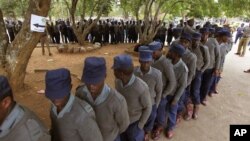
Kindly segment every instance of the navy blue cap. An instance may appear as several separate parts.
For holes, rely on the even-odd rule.
[[[106,76],[106,62],[104,58],[102,57],[87,57],[85,60],[84,67],[83,71],[82,80],[85,84],[96,84],[104,80]]]
[[[160,42],[154,41],[150,43],[149,46],[150,50],[155,51],[161,49],[162,49],[162,43]]]
[[[217,33],[217,35],[222,36],[232,37],[231,36],[231,34],[227,29],[223,28],[224,29],[220,29]]]
[[[200,33],[209,33],[209,28],[205,27],[204,27],[200,29]]]
[[[140,46],[138,50],[139,50],[139,52],[143,50],[150,50],[148,46]]]
[[[150,50],[141,50],[139,53],[139,60],[142,61],[147,62],[148,61],[152,61],[153,60],[152,55],[153,52]]]
[[[197,40],[201,39],[201,34],[196,32],[192,34],[192,39],[196,39]]]
[[[50,99],[51,100],[61,99],[68,95],[70,95],[71,87],[71,79],[70,72],[69,70],[64,68],[59,68],[61,69],[51,70],[46,73],[45,79],[46,85],[45,93],[46,97]]]
[[[170,50],[172,52],[174,52],[180,55],[181,56],[185,53],[185,49],[182,45],[178,44],[172,44]]]
[[[191,35],[187,33],[183,32],[181,35],[180,39],[185,39],[191,42],[192,40],[192,35]]]
[[[1,75],[0,76],[0,96],[4,96],[5,94],[10,92],[11,91],[11,87],[9,83],[7,78],[5,76]]]
[[[121,55],[115,56],[114,59],[114,63],[112,67],[114,69],[126,69],[132,67],[133,65],[132,57],[130,55],[122,54]]]

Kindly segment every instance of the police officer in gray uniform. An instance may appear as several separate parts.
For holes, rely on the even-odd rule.
[[[127,105],[125,98],[119,93],[114,89],[113,89],[105,83],[106,73],[106,60],[102,57],[89,57],[85,59],[82,80],[85,84],[85,85],[78,87],[76,94],[81,99],[85,100],[93,107],[96,114],[96,120],[101,132],[103,136],[104,141],[120,141],[120,134],[124,132],[127,128],[130,122],[129,117]]]
[[[173,137],[174,133],[174,129],[176,124],[177,112],[179,104],[179,101],[183,94],[185,90],[187,83],[188,73],[188,69],[186,65],[182,60],[181,58],[185,51],[185,49],[182,45],[178,44],[173,44],[170,49],[167,55],[167,57],[171,59],[174,66],[174,70],[177,82],[174,92],[167,96],[167,106],[166,106],[168,113],[168,122],[166,130],[166,134],[167,138],[171,139]]]
[[[51,122],[51,131],[52,141],[103,141],[102,136],[95,119],[95,115],[94,111],[90,105],[86,102],[76,97],[70,93],[72,87],[71,83],[71,79],[69,70],[62,68],[61,69],[51,70],[47,72],[45,77],[46,85],[45,94],[47,98],[51,100],[52,104],[50,112]]]
[[[0,76],[0,140],[3,141],[50,141],[50,136],[47,129],[45,127],[38,117],[31,111],[27,108],[21,105],[20,105],[14,101],[12,90],[6,77],[4,76]]]
[[[162,75],[160,71],[152,67],[151,66],[153,60],[152,56],[152,52],[147,46],[146,50],[140,50],[139,53],[139,58],[140,66],[137,66],[134,71],[134,74],[146,82],[149,88],[150,93],[151,97],[152,107],[152,111],[150,116],[145,126],[144,125],[145,136],[144,141],[149,141],[149,133],[152,131],[157,113],[157,109],[159,105],[162,95],[162,89],[163,85],[162,80]]]
[[[160,138],[161,133],[163,130],[166,123],[166,109],[167,99],[166,97],[171,94],[176,86],[176,78],[174,74],[173,64],[172,64],[170,60],[165,57],[162,52],[162,48],[163,48],[162,44],[159,42],[153,41],[155,42],[150,43],[149,46],[150,50],[153,51],[153,56],[154,62],[152,63],[152,67],[157,69],[161,71],[162,75],[163,88],[162,89],[162,97],[159,105],[157,111],[157,116],[155,122],[155,126],[152,134],[152,138],[155,140]]]
[[[144,133],[143,129],[151,113],[152,108],[151,99],[151,98],[148,86],[144,81],[137,77],[133,74],[134,68],[133,62],[132,61],[132,57],[128,55],[120,54],[122,55],[115,56],[114,59],[114,63],[112,68],[114,69],[114,74],[116,78],[115,85],[117,91],[121,93],[125,98],[127,102],[128,106],[128,111],[130,120],[130,124],[126,131],[121,135],[121,140],[124,141],[142,141],[144,138]]]
[[[200,102],[200,94],[201,78],[203,73],[207,68],[209,66],[210,60],[209,52],[207,47],[200,44],[201,36],[201,34],[199,33],[194,33],[192,36],[192,45],[190,49],[197,57],[196,67],[196,71],[195,76],[191,84],[190,92],[190,96],[192,104],[188,104],[187,109],[187,111],[184,117],[186,120],[190,120],[193,116],[194,120],[198,118],[198,113]],[[206,28],[201,29],[202,32],[208,31],[208,29]]]
[[[179,40],[176,41],[172,44],[181,44],[185,48],[185,52],[182,57],[183,62],[185,62],[185,63],[188,68],[188,73],[187,84],[186,89],[184,93],[179,101],[178,112],[177,119],[177,123],[180,122],[181,117],[184,111],[185,106],[187,106],[189,102],[188,100],[190,93],[190,85],[195,75],[196,69],[196,65],[197,59],[196,55],[189,50],[190,47],[192,42],[192,35],[189,34],[184,32],[181,36]],[[188,110],[188,107],[187,108]]]

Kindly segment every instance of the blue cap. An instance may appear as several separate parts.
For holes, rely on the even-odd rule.
[[[192,36],[190,34],[183,32],[181,35],[180,39],[185,39],[191,42],[192,40]]]
[[[106,76],[106,62],[104,58],[102,57],[87,57],[85,60],[83,72],[82,78],[81,80],[86,84],[96,84],[104,80]]]
[[[62,68],[61,69],[51,70],[47,72],[45,78],[46,86],[45,93],[46,97],[50,99],[51,100],[61,99],[68,95],[70,95],[71,87],[71,80],[70,71],[68,69]]]
[[[153,52],[150,50],[143,50],[139,52],[139,60],[142,61],[147,62],[148,61],[152,61],[153,60],[152,55]]]
[[[220,36],[224,36],[231,37],[231,34],[227,29],[223,28],[224,29],[221,29],[216,33]]]
[[[174,52],[180,55],[181,56],[185,53],[185,49],[182,45],[178,44],[172,44],[171,48],[170,49],[171,52]]]
[[[200,29],[200,33],[209,33],[209,28],[205,27],[204,27]]]
[[[192,34],[192,39],[196,39],[197,40],[201,39],[201,34],[196,32]]]
[[[160,42],[154,41],[149,44],[149,49],[153,51],[155,51],[161,49],[162,49],[162,43]]]
[[[125,69],[129,68],[133,66],[133,62],[131,57],[130,55],[122,54],[114,57],[114,63],[112,67],[114,69]]]
[[[1,75],[0,76],[0,97],[3,96],[11,91],[12,91],[7,78],[5,76]]]
[[[139,52],[143,50],[150,50],[148,46],[140,46],[138,50],[139,50]]]

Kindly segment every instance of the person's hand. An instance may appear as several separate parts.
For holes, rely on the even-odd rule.
[[[219,76],[220,72],[219,70],[215,70],[213,74],[213,75],[218,76]]]

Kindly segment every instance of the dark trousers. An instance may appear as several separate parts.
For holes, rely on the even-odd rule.
[[[152,110],[149,118],[146,123],[144,127],[144,131],[147,132],[148,132],[152,131],[156,117],[157,112],[157,108],[156,104],[152,106]]]
[[[212,77],[213,75],[213,70],[215,69],[208,69],[203,73],[201,86],[200,93],[200,100],[201,102],[205,100],[205,99],[208,94],[211,84]]]
[[[200,104],[200,90],[201,84],[202,72],[200,71],[196,71],[196,73],[195,77],[192,82],[191,85],[190,93],[191,99],[193,104],[198,105],[196,104]]]
[[[57,44],[60,44],[60,33],[58,32],[57,34],[56,32],[54,36]]]
[[[174,96],[167,96],[167,102],[168,100],[167,104],[166,109],[167,107],[168,118],[167,127],[167,131],[172,130],[175,128],[176,122],[177,113],[178,107],[178,103],[174,105],[171,105],[172,101],[174,98]]]
[[[242,35],[240,35],[236,34],[235,41],[236,44],[238,42],[236,41],[242,37]]]
[[[221,78],[220,76],[212,76],[211,82],[210,86],[209,93],[215,93],[215,88],[216,86],[219,82]]]
[[[104,43],[109,43],[109,33],[105,33],[104,36]]]
[[[144,139],[144,131],[138,127],[138,122],[139,121],[135,122],[129,125],[129,126],[125,132],[121,134],[121,141],[143,141]]]
[[[189,97],[190,97],[190,86],[188,86],[184,91],[181,97],[178,102],[178,108],[177,112],[178,114],[184,111],[185,107],[185,105],[187,105]]]
[[[162,98],[158,107],[157,112],[156,118],[155,120],[155,124],[157,125],[161,125],[159,126],[165,127],[166,121],[166,110],[167,98]]]

